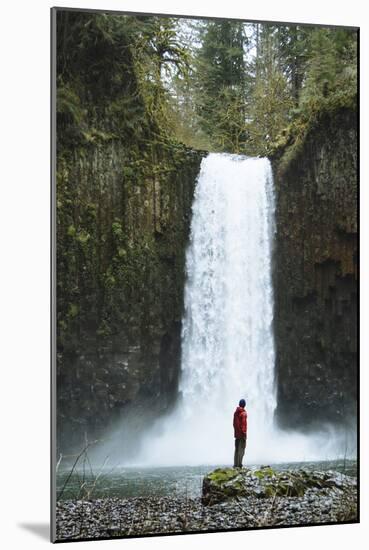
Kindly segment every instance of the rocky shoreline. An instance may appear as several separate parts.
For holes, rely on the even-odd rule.
[[[223,498],[209,499],[209,475],[204,478],[202,497],[145,497],[123,498],[99,498],[92,500],[68,500],[57,502],[57,540],[82,539],[209,531],[257,528],[276,526],[294,526],[357,521],[357,492],[356,479],[334,472],[311,472],[308,480],[315,478],[315,486],[311,481],[298,493],[289,490],[284,496],[280,489],[272,493],[256,491],[229,494],[230,479],[225,481],[228,486],[228,495]],[[269,471],[263,477],[242,471],[236,472],[232,479],[237,481],[239,487],[240,476],[251,479],[250,486],[257,489],[254,477],[263,485],[270,485],[270,479],[276,474]],[[219,497],[219,486],[225,483],[218,483],[217,493]],[[298,477],[299,473],[293,472],[293,476]],[[286,476],[286,471],[280,475]],[[289,492],[295,495],[290,497]]]

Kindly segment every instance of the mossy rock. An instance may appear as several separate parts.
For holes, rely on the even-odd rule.
[[[203,495],[202,500],[205,505],[211,504],[236,496],[242,491],[243,487],[240,476],[240,470],[233,468],[218,468],[203,478]]]
[[[307,472],[303,470],[293,470],[277,471],[268,466],[264,466],[255,470],[227,468],[218,468],[204,477],[202,499],[203,504],[210,505],[235,497],[253,497],[264,498],[287,497],[302,497],[308,489],[312,488],[324,492],[333,487],[341,489],[346,483],[351,484],[347,480],[342,481],[342,475],[334,472]]]
[[[253,474],[254,475],[260,479],[263,479],[267,477],[272,477],[277,475],[275,471],[269,466],[263,466],[259,469],[254,471]]]
[[[210,473],[208,477],[211,481],[216,484],[221,485],[226,482],[231,480],[238,476],[240,472],[235,468],[219,468]]]

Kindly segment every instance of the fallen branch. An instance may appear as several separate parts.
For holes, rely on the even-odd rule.
[[[98,441],[93,441],[95,442],[89,443],[86,445],[78,455],[74,455],[77,456],[77,457],[69,474],[58,496],[57,495],[57,500],[60,500],[61,496],[62,496],[67,485],[76,467],[79,460],[87,450],[90,446],[97,442]]]

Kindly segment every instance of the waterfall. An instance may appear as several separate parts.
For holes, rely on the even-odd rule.
[[[248,439],[244,463],[251,463],[322,459],[331,456],[337,457],[337,434],[328,427],[321,433],[311,436],[278,430],[274,425],[273,419],[276,406],[276,393],[274,377],[275,359],[273,332],[273,295],[271,262],[274,228],[274,194],[271,167],[267,159],[224,154],[209,154],[202,162],[194,197],[189,245],[186,255],[186,277],[182,326],[182,349],[178,404],[174,412],[167,418],[156,423],[147,435],[139,462],[152,465],[201,464],[231,464],[233,457],[233,413],[241,397],[246,399],[248,416]]]
[[[274,386],[274,350],[272,326],[273,314],[273,299],[271,275],[271,247],[274,207],[271,169],[268,159],[256,159],[224,154],[210,154],[202,163],[193,206],[190,242],[186,260],[185,310],[182,333],[182,369],[180,385],[184,414],[189,419],[193,410],[205,404],[212,417],[229,417],[241,397],[245,397],[253,426],[271,426],[276,402]]]

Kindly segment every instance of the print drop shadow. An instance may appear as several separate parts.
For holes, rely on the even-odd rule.
[[[29,531],[43,539],[49,541],[50,539],[50,527],[48,523],[40,523],[34,522],[36,523],[20,523],[17,525],[21,528]]]

